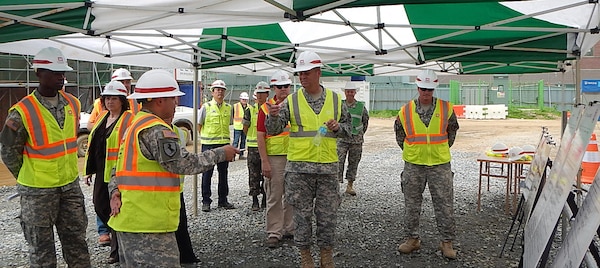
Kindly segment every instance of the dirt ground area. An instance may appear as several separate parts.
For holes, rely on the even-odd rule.
[[[504,142],[508,147],[530,144],[535,146],[541,134],[542,127],[547,127],[551,135],[559,142],[560,136],[561,120],[517,119],[491,120],[459,119],[460,128],[454,145],[452,149],[467,152],[479,152],[483,153],[496,142]],[[394,118],[370,118],[369,127],[365,137],[364,152],[373,152],[388,148],[398,148],[393,130]],[[15,180],[3,164],[0,164],[0,185],[15,185]],[[79,159],[81,169],[83,166],[83,158]]]

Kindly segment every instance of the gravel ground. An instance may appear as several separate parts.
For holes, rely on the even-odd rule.
[[[478,176],[476,159],[486,148],[474,150],[458,146],[452,150],[453,160],[455,199],[455,214],[457,226],[457,238],[454,248],[458,250],[458,259],[451,261],[444,259],[438,249],[439,241],[430,196],[426,189],[421,221],[422,231],[422,249],[410,255],[400,254],[397,250],[398,245],[403,242],[403,220],[404,204],[400,186],[399,174],[403,167],[401,152],[389,130],[390,120],[382,123],[389,132],[384,134],[375,127],[370,130],[378,142],[368,141],[367,144],[380,143],[366,148],[359,168],[359,176],[355,184],[357,196],[343,195],[343,201],[338,213],[337,244],[334,251],[334,259],[338,267],[517,267],[521,252],[521,244],[519,238],[513,251],[506,250],[504,256],[499,256],[513,217],[504,213],[504,183],[500,180],[491,180],[490,191],[482,194],[482,211],[476,212]],[[235,161],[230,164],[230,201],[238,207],[234,210],[213,209],[210,213],[199,212],[198,216],[193,216],[192,176],[187,176],[185,196],[190,228],[195,251],[202,262],[188,267],[297,267],[299,263],[298,253],[292,241],[283,241],[281,248],[271,249],[265,247],[264,212],[254,212],[250,211],[251,199],[247,193],[248,188],[246,161]],[[19,207],[18,198],[8,202],[5,198],[15,192],[15,187],[0,187],[0,227],[4,239],[0,246],[0,267],[27,267],[27,248],[18,221]],[[91,199],[91,187],[81,184],[85,193],[89,222],[87,237],[93,267],[119,267],[107,264],[109,247],[98,247],[95,219]],[[60,243],[57,242],[59,263],[66,268],[60,252]],[[216,170],[212,184],[216,192]],[[535,134],[539,129],[529,124]],[[509,248],[515,231],[510,235]],[[318,258],[316,246],[313,255]],[[535,140],[539,137],[534,134],[531,140]],[[380,139],[385,134],[386,140]],[[466,134],[470,131],[467,125]]]

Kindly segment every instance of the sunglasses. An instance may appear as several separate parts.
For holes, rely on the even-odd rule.
[[[281,89],[290,87],[289,83],[288,85],[276,85],[274,86],[278,89]]]
[[[425,91],[430,91],[431,92],[435,90],[432,88],[420,88],[420,90]]]

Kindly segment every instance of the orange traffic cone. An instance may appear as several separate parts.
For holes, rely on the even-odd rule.
[[[581,168],[582,166],[582,172],[581,179],[582,183],[591,184],[593,181],[597,171],[600,166],[600,153],[598,150],[598,146],[595,134],[592,134],[590,141],[587,147],[583,158]]]

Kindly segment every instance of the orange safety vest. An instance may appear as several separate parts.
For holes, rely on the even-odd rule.
[[[245,106],[247,107],[245,109],[239,101],[238,103],[234,104],[234,111],[233,124],[233,128],[236,130],[242,130],[243,128],[243,119],[245,111],[245,110],[249,108],[249,105]]]
[[[65,120],[62,129],[54,117],[39,101],[33,93],[25,97],[9,110],[16,110],[20,115],[28,135],[23,152],[23,163],[17,179],[18,183],[25,186],[39,188],[51,188],[63,186],[72,182],[78,178],[77,155],[77,129],[79,124],[80,102],[72,95],[63,91],[58,91],[69,103],[65,108]]]
[[[120,156],[117,161],[116,168],[116,180],[121,196],[122,205],[119,214],[110,218],[109,224],[115,231],[138,233],[162,233],[176,231],[178,226],[180,203],[179,196],[181,187],[179,175],[166,170],[155,160],[149,160],[142,154],[139,144],[139,135],[141,131],[157,125],[162,125],[172,130],[170,126],[154,114],[141,111],[135,116],[131,125],[125,135],[125,140],[120,147]],[[176,133],[170,133],[175,137]]]

